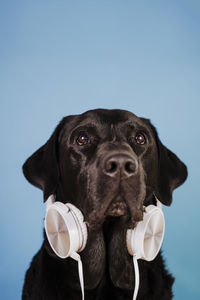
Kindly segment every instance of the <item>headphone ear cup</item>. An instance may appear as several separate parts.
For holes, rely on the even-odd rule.
[[[143,221],[139,222],[133,230],[129,229],[127,232],[126,237],[127,247],[129,254],[134,255],[139,259],[150,261],[154,259],[157,255],[161,247],[164,235],[165,225],[164,216],[162,210],[157,207],[153,205],[149,205],[146,209],[146,211],[144,214]]]
[[[68,203],[66,204],[57,201],[48,206],[46,213],[45,220],[45,229],[48,240],[53,250],[59,257],[64,258],[71,256],[75,252],[79,252],[83,250],[86,244],[87,238],[87,229],[86,225],[83,221],[83,216],[81,212],[73,205]]]
[[[87,232],[87,227],[84,221],[84,218],[82,212],[76,207],[70,203],[65,204],[68,206],[75,218],[77,222],[80,229],[80,247],[78,251],[79,252],[80,252],[85,248],[87,240],[88,235]]]

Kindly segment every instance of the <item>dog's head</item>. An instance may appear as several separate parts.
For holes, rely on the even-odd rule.
[[[23,169],[25,177],[34,185],[44,190],[44,201],[52,194],[56,194],[57,200],[72,203],[82,210],[86,221],[89,227],[94,228],[98,225],[103,223],[107,216],[126,216],[132,226],[143,217],[143,205],[151,203],[154,195],[165,205],[171,205],[173,190],[184,182],[187,176],[187,169],[175,154],[162,145],[155,129],[147,119],[139,118],[130,112],[121,110],[109,110],[97,109],[78,115],[66,117],[59,124],[46,144],[39,149],[25,162]]]

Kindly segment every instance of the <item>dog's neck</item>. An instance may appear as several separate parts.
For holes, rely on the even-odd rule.
[[[127,220],[124,216],[119,218],[110,220],[104,224],[104,232],[106,247],[106,253],[108,266],[109,276],[114,286],[118,288],[124,289],[133,290],[134,284],[134,270],[132,262],[132,258],[129,254],[127,249],[126,240]]]

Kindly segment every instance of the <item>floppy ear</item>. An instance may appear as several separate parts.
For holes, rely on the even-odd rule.
[[[155,194],[160,201],[164,204],[168,206],[171,204],[172,200],[172,194],[173,190],[182,184],[183,184],[187,177],[187,169],[183,162],[172,152],[165,147],[161,142],[156,133],[158,152],[158,172],[157,185],[157,189],[155,192]]]
[[[29,182],[35,186],[43,190],[44,196],[44,201],[50,196],[48,195],[55,193],[58,184],[59,178],[59,171],[57,158],[58,146],[58,140],[60,131],[63,125],[64,118],[63,120],[57,127],[52,135],[48,141],[31,156],[26,161],[23,166],[23,171],[24,175]]]

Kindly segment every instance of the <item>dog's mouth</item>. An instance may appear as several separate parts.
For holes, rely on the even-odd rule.
[[[128,207],[125,201],[121,195],[118,195],[111,203],[108,208],[106,212],[106,215],[111,216],[117,217],[119,216],[123,216],[128,214]]]
[[[136,189],[130,189],[130,185],[126,186],[122,185],[114,190],[109,191],[103,201],[100,197],[99,201],[100,205],[91,211],[91,212],[86,219],[88,226],[89,227],[94,229],[102,225],[104,221],[110,217],[114,218],[121,217],[129,223],[130,228],[134,227],[136,222],[143,220],[143,202],[145,194],[144,192],[140,192],[140,190]]]

